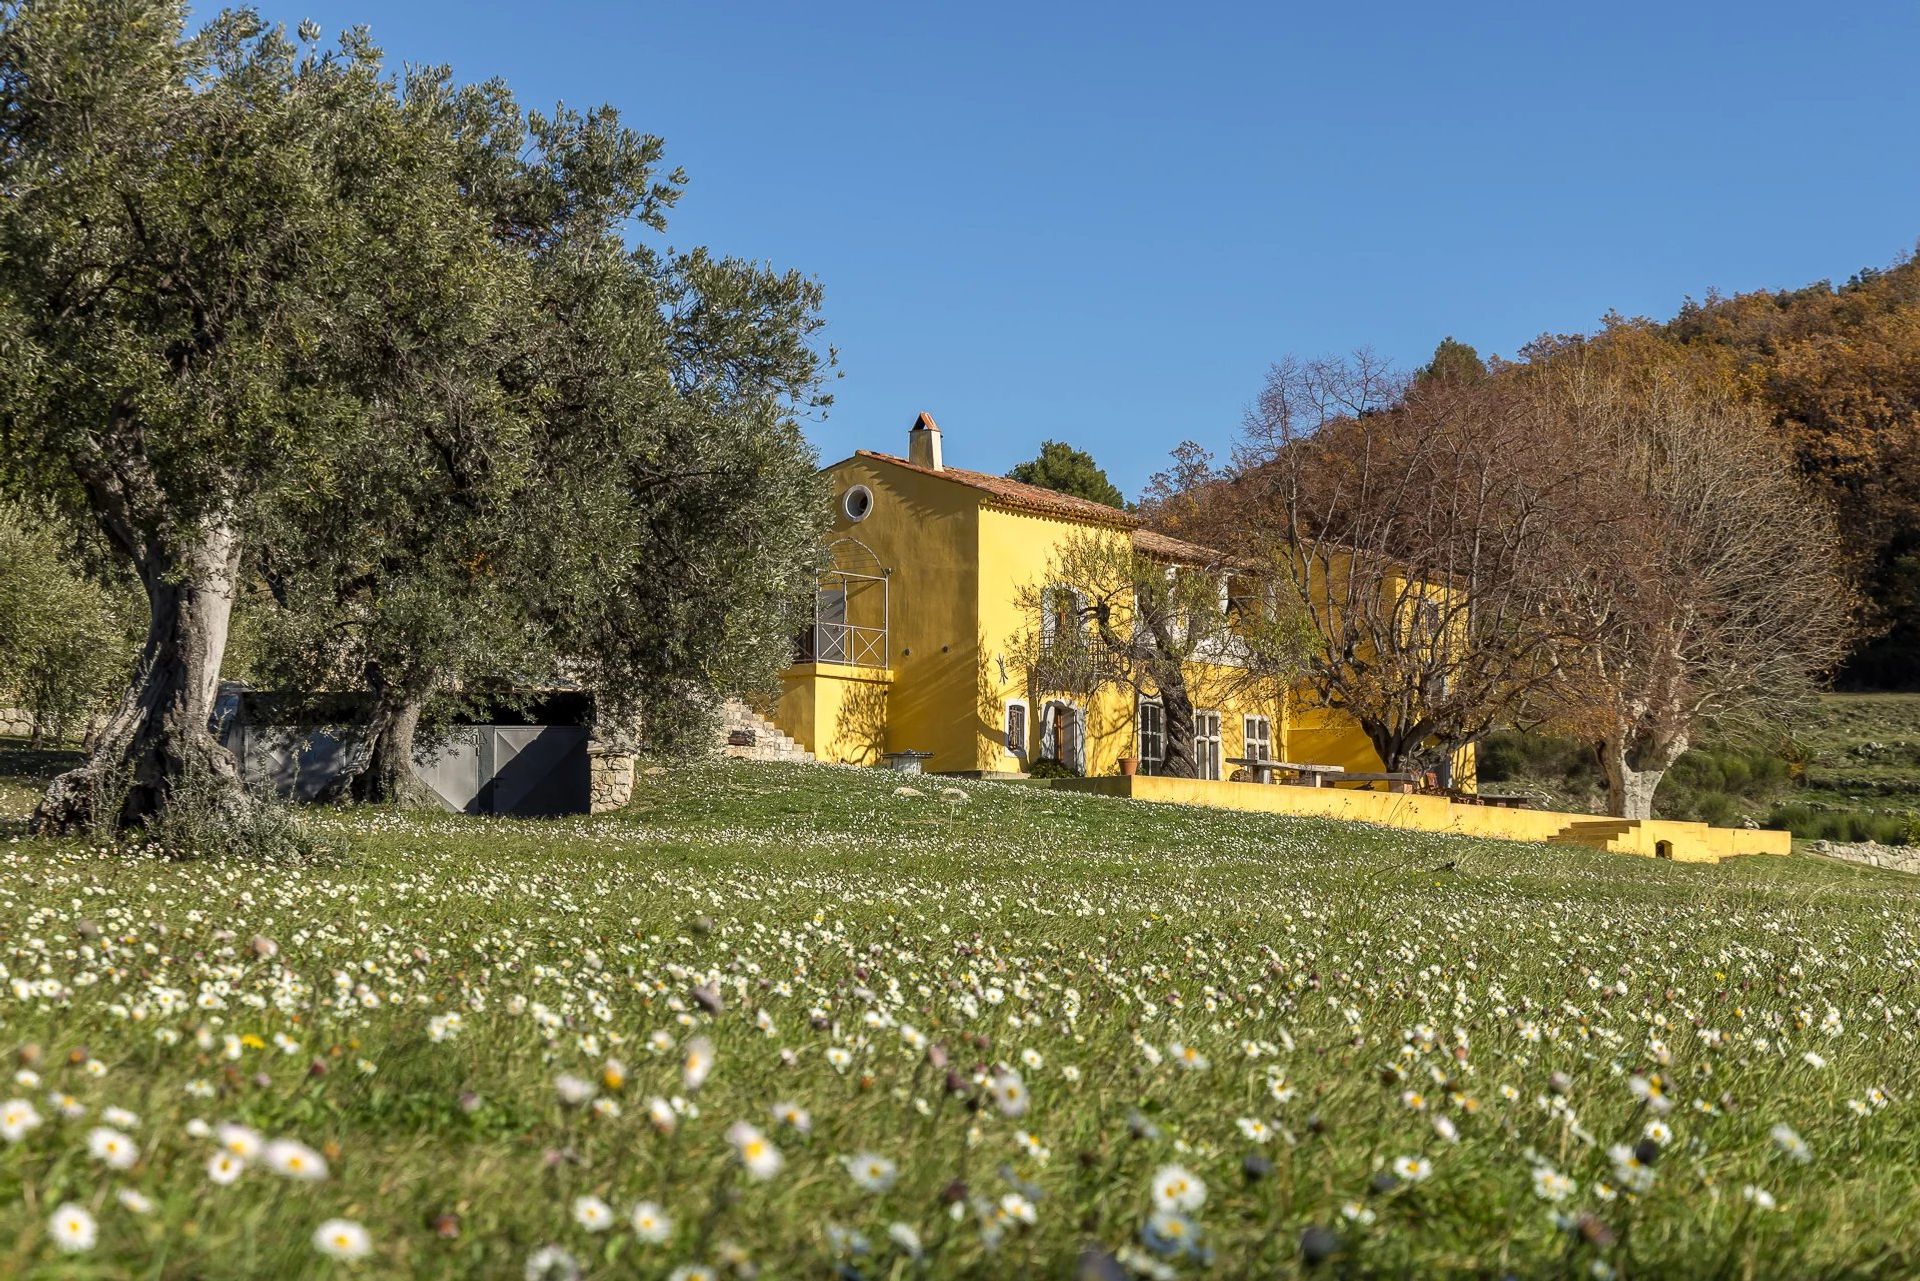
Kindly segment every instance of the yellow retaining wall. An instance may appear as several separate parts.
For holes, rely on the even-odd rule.
[[[1403,829],[1449,833],[1493,839],[1548,842],[1577,824],[1612,822],[1601,816],[1459,804],[1447,798],[1353,789],[1215,782],[1163,777],[1055,779],[1054,788],[1149,801],[1364,822]],[[1790,853],[1790,834],[1784,831],[1718,828],[1691,822],[1646,819],[1606,842],[1604,849],[1654,858],[1658,842],[1669,842],[1674,861],[1711,862],[1738,855]]]

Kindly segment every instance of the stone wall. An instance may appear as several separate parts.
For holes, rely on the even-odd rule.
[[[1920,848],[1881,845],[1871,842],[1849,844],[1823,841],[1814,841],[1810,847],[1813,852],[1846,861],[1920,875]]]
[[[623,745],[594,742],[589,744],[590,813],[600,813],[621,809],[630,802],[634,786],[635,754]]]

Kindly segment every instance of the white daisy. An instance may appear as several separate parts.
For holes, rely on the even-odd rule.
[[[612,1226],[613,1220],[612,1211],[605,1201],[598,1197],[588,1195],[575,1198],[572,1204],[572,1216],[579,1225],[590,1232],[601,1232]]]
[[[92,1249],[97,1240],[97,1224],[91,1213],[82,1206],[66,1202],[57,1208],[49,1222],[49,1234],[58,1247],[64,1251],[76,1253]]]
[[[673,1220],[655,1202],[645,1201],[635,1205],[631,1213],[630,1221],[636,1236],[640,1241],[651,1244],[664,1243],[672,1234]]]
[[[320,1224],[311,1237],[315,1250],[330,1257],[346,1260],[354,1260],[366,1257],[372,1250],[370,1235],[359,1223],[345,1219],[332,1219]]]

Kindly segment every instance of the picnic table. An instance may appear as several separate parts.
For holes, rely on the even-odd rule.
[[[1328,775],[1344,774],[1344,768],[1340,766],[1297,763],[1264,758],[1227,758],[1227,763],[1253,771],[1255,783],[1265,784],[1273,782],[1273,772],[1280,771],[1296,774],[1301,785],[1318,788],[1323,785],[1322,779]]]
[[[1447,796],[1457,803],[1474,804],[1485,806],[1520,809],[1531,808],[1535,803],[1536,798],[1529,794],[1511,794],[1476,792],[1467,792],[1456,789],[1448,789]]]
[[[1411,793],[1418,787],[1420,776],[1413,772],[1345,772],[1330,782],[1335,786],[1349,782],[1369,785],[1376,782],[1385,782],[1390,791]]]

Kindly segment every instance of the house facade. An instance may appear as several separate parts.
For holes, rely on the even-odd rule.
[[[823,761],[875,765],[889,753],[922,752],[928,772],[990,776],[1028,772],[1036,762],[1052,758],[1089,777],[1120,774],[1122,758],[1132,758],[1143,776],[1158,772],[1165,758],[1165,720],[1154,692],[1115,682],[1079,695],[1037,687],[1030,668],[1036,597],[1070,539],[1111,539],[1172,567],[1222,564],[1218,554],[1144,529],[1125,511],[1000,477],[946,465],[939,426],[923,413],[911,428],[905,457],[864,450],[825,469],[834,503],[829,562],[796,663],[785,672],[776,718],[781,728]],[[1301,691],[1260,689],[1223,662],[1190,664],[1185,674],[1196,714],[1195,775],[1227,780],[1246,759],[1269,759],[1379,772],[1383,765],[1359,725],[1340,712],[1314,708]],[[1471,756],[1456,763],[1456,782],[1471,780]]]

